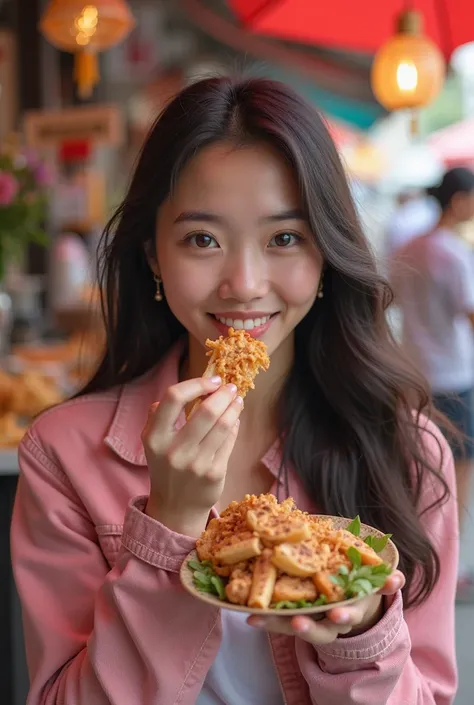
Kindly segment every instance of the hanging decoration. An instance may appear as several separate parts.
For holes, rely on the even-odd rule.
[[[397,23],[397,30],[394,36],[378,50],[373,63],[371,75],[372,89],[377,100],[389,111],[404,109],[416,109],[430,104],[439,94],[443,86],[445,75],[445,63],[442,52],[434,42],[423,34],[423,17],[419,12],[412,10],[400,13]]]
[[[89,5],[83,0],[51,0],[40,22],[40,30],[48,41],[58,49],[74,53],[75,57],[75,66],[74,73],[80,98],[90,97],[94,87],[99,82],[99,70],[97,52],[107,50],[119,43],[128,35],[135,25],[135,20],[125,0],[95,0]]]

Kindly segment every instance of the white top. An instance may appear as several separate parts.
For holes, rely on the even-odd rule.
[[[284,705],[284,702],[271,652],[268,634],[246,624],[247,614],[222,609],[222,641],[216,658],[207,675],[196,705]]]
[[[91,283],[90,258],[86,244],[77,234],[68,232],[61,234],[53,245],[51,254],[50,275],[50,302],[54,311],[63,310],[83,304],[83,293],[86,286]]]
[[[411,239],[425,234],[433,229],[439,220],[440,210],[435,200],[432,198],[421,196],[415,199],[411,199],[397,208],[391,219],[388,227],[387,236],[388,253],[390,254],[407,244]]]
[[[407,351],[428,379],[434,392],[458,392],[465,391],[474,386],[474,336],[472,326],[467,314],[474,313],[474,255],[469,244],[453,232],[439,228],[434,233],[414,239],[396,253],[392,262],[392,275],[397,303],[402,310],[402,339]]]

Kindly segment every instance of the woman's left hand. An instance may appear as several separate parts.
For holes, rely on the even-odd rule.
[[[394,571],[387,579],[383,587],[375,594],[365,598],[352,605],[331,609],[325,613],[323,618],[317,621],[309,616],[282,617],[278,616],[265,616],[251,615],[247,621],[249,625],[274,633],[297,636],[314,645],[323,645],[331,643],[341,635],[355,635],[363,633],[373,627],[379,620],[383,614],[382,595],[393,595],[405,585],[405,576],[399,571]]]

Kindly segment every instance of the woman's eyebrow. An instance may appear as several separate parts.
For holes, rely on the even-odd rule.
[[[175,219],[174,223],[189,222],[205,222],[221,224],[226,222],[226,218],[224,216],[205,211],[184,211]],[[298,208],[290,209],[262,217],[260,221],[265,223],[272,222],[279,222],[289,220],[307,220],[302,210]]]
[[[174,223],[187,222],[202,222],[221,223],[225,222],[225,217],[213,213],[202,211],[184,211],[175,219]]]
[[[297,208],[279,212],[265,217],[260,220],[267,222],[278,222],[288,220],[302,220],[306,221],[307,218],[302,210]]]

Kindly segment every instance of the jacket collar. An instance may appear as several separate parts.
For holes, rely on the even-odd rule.
[[[184,349],[184,341],[180,341],[171,350],[160,363],[140,378],[122,386],[119,391],[118,404],[111,424],[104,440],[107,446],[116,453],[119,457],[135,466],[146,467],[146,460],[141,439],[141,434],[145,425],[151,405],[155,402],[161,400],[169,386],[176,384],[179,380],[179,372],[180,362]],[[274,476],[278,477],[281,460],[280,444],[277,439],[262,458],[264,464]],[[184,412],[177,423],[177,429],[181,428],[185,422]]]
[[[185,345],[181,342],[174,346],[161,362],[144,375],[120,388],[118,402],[114,416],[104,442],[121,458],[134,465],[145,466],[146,460],[141,439],[141,434],[145,425],[151,405],[155,402],[161,400],[168,387],[178,382],[179,362]],[[184,418],[179,421],[180,426],[185,422]]]

